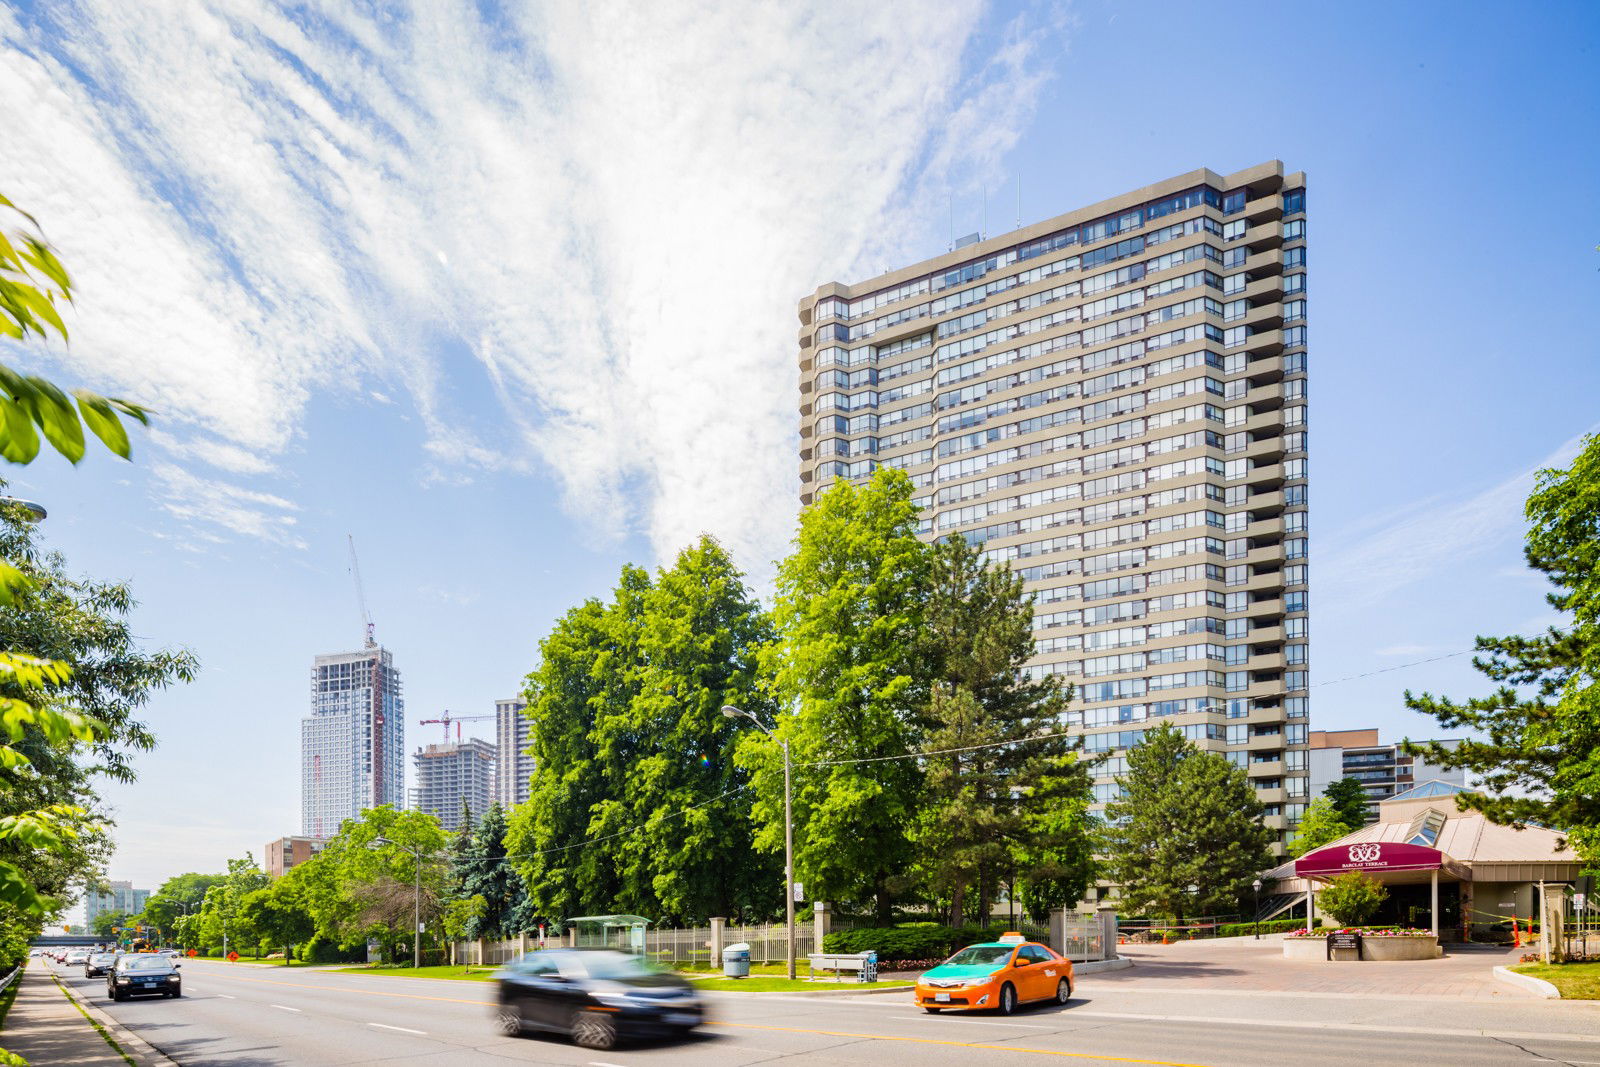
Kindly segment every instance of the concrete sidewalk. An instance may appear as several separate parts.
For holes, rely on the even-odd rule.
[[[112,1048],[56,982],[46,961],[33,959],[19,980],[20,988],[0,1031],[0,1047],[23,1057],[33,1067],[126,1067],[127,1061]],[[170,1063],[143,1043],[103,1016],[96,1021],[108,1027],[133,1062],[141,1065]]]

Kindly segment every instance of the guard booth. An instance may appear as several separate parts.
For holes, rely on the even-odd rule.
[[[610,948],[640,956],[646,952],[645,933],[651,919],[627,913],[576,917],[565,920],[570,932],[570,945],[581,948]]]

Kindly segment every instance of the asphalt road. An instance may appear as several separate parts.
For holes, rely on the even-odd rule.
[[[186,961],[183,998],[110,1002],[102,982],[59,967],[63,979],[145,1040],[181,1064],[247,1067],[396,1063],[426,1067],[501,1061],[605,1067],[638,1064],[732,1067],[776,1061],[869,1067],[1010,1063],[1143,1064],[1225,1067],[1255,1064],[1330,1065],[1420,1063],[1458,1066],[1559,1063],[1600,1067],[1600,1005],[1547,1002],[1488,1004],[1438,998],[1235,995],[1197,988],[1167,992],[1099,990],[1087,975],[1070,1005],[1030,1008],[1007,1020],[988,1015],[923,1015],[904,994],[806,996],[726,994],[713,998],[710,1024],[688,1041],[627,1046],[601,1054],[547,1037],[502,1038],[490,1023],[491,985],[396,978]]]

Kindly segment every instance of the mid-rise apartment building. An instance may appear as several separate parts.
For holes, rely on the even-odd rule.
[[[1019,571],[1036,597],[1034,674],[1054,674],[1077,687],[1068,717],[1092,753],[1110,753],[1094,790],[1098,805],[1114,798],[1126,751],[1156,721],[1170,721],[1192,740],[1246,768],[1274,828],[1286,833],[1309,800],[1306,176],[1272,162],[1229,175],[1197,170],[998,237],[965,239],[945,254],[860,283],[824,285],[800,302],[801,501],[807,505],[839,480],[865,480],[879,467],[901,467],[914,481],[926,538],[964,536]]]
[[[495,778],[497,802],[507,809],[527,801],[534,767],[533,757],[528,753],[531,723],[523,713],[527,702],[518,697],[496,700],[496,738],[497,762]]]
[[[412,792],[411,809],[437,816],[447,831],[453,832],[460,828],[464,804],[475,823],[493,802],[497,745],[475,738],[440,744],[429,744],[414,753],[415,783]]]
[[[112,880],[105,891],[86,893],[84,899],[85,921],[86,929],[92,931],[96,917],[102,914],[116,914],[137,915],[143,912],[152,890],[133,888],[131,881]]]
[[[404,705],[400,675],[389,651],[375,644],[360,651],[316,656],[311,673],[311,714],[302,720],[302,836],[329,837],[338,832],[343,821],[381,804],[404,808]]]
[[[323,837],[295,836],[286,836],[268,843],[263,850],[265,871],[272,878],[280,877],[290,869],[308,861],[320,852],[329,840]]]
[[[1466,788],[1465,772],[1462,768],[1447,769],[1403,753],[1398,744],[1382,744],[1377,728],[1338,731],[1310,731],[1310,788],[1313,797],[1321,794],[1332,782],[1348,777],[1360,782],[1368,797],[1367,823],[1378,821],[1380,802],[1426,782],[1439,781],[1458,788]],[[1446,739],[1437,742],[1451,750],[1460,744],[1459,739]]]

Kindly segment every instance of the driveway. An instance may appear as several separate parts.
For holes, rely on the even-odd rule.
[[[1447,945],[1445,957],[1436,960],[1384,962],[1306,962],[1283,959],[1280,934],[1257,939],[1246,937],[1181,942],[1170,945],[1121,945],[1118,952],[1134,961],[1134,968],[1094,976],[1095,986],[1104,990],[1215,991],[1219,993],[1270,993],[1275,995],[1420,997],[1502,1001],[1538,999],[1530,993],[1493,979],[1492,967],[1517,963],[1525,950],[1481,945]]]

